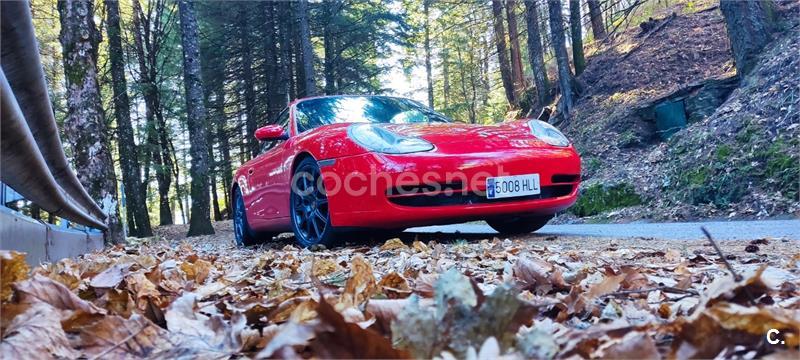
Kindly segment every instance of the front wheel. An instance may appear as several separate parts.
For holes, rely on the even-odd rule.
[[[499,219],[493,219],[487,220],[488,225],[492,227],[495,230],[502,234],[521,234],[530,233],[538,230],[545,226],[549,220],[553,218],[552,214],[547,216],[521,217],[515,217]]]
[[[317,244],[329,246],[335,242],[336,232],[331,224],[328,203],[328,199],[323,186],[319,166],[313,158],[306,158],[299,163],[292,179],[292,186],[290,194],[291,223],[297,242],[304,247],[310,247]]]

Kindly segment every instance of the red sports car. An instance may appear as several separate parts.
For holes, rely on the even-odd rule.
[[[236,243],[244,246],[291,229],[300,245],[331,244],[339,233],[355,230],[401,230],[409,227],[483,220],[501,233],[531,232],[540,229],[556,212],[566,209],[576,201],[580,174],[580,158],[567,138],[550,124],[537,120],[521,120],[495,125],[480,125],[457,123],[413,100],[384,96],[327,96],[301,99],[294,102],[277,117],[277,125],[267,125],[256,130],[255,136],[263,144],[261,154],[245,164],[236,173],[232,191]]]

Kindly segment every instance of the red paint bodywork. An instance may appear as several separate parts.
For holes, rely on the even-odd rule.
[[[299,134],[295,126],[294,107],[301,99],[290,104],[288,138],[240,167],[235,174],[235,183],[242,191],[249,225],[255,230],[277,232],[290,231],[289,205],[290,183],[294,165],[303,157],[310,156],[319,162],[329,197],[331,224],[338,227],[397,228],[452,223],[509,215],[539,214],[546,215],[568,208],[576,201],[580,170],[580,159],[573,146],[559,147],[549,145],[532,136],[525,120],[486,126],[455,123],[419,125],[385,125],[389,130],[403,135],[420,137],[435,145],[435,149],[427,152],[394,155],[370,152],[349,138],[346,131],[349,124],[336,124],[324,126]],[[552,185],[552,174],[578,175],[569,184],[574,185],[567,195],[546,199],[514,200],[492,203],[420,207],[399,205],[390,201],[387,195],[387,181],[376,181],[375,191],[368,191],[364,194],[349,194],[345,191],[332,192],[334,185],[331,174],[338,174],[340,179],[354,172],[365,174],[380,172],[393,180],[392,185],[405,184],[402,173],[416,173],[423,181],[446,182],[447,174],[459,171],[471,178],[479,172],[488,176],[539,173],[542,187]],[[482,180],[465,184],[468,190],[485,190],[485,175]],[[281,134],[270,128],[271,137]],[[361,178],[353,178],[351,183],[357,185]],[[499,175],[500,165],[504,173]]]

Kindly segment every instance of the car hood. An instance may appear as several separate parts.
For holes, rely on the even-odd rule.
[[[549,146],[536,138],[532,135],[528,126],[523,120],[496,125],[480,125],[455,123],[419,124],[390,124],[385,127],[396,133],[406,136],[422,138],[436,146],[436,151],[443,153],[470,153]]]

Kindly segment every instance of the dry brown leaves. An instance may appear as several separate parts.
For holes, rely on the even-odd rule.
[[[238,357],[269,358],[497,358],[503,356],[517,358],[638,358],[791,357],[800,343],[800,270],[790,254],[733,263],[744,279],[735,282],[714,254],[669,250],[610,248],[577,251],[560,247],[558,240],[542,243],[496,239],[448,244],[415,241],[409,245],[396,238],[380,244],[314,252],[288,245],[256,249],[239,249],[205,238],[181,243],[158,242],[146,245],[110,248],[103,252],[28,269],[19,253],[0,252],[3,294],[0,351],[4,358],[79,357],[91,358]],[[776,328],[780,344],[766,343],[766,332]]]

